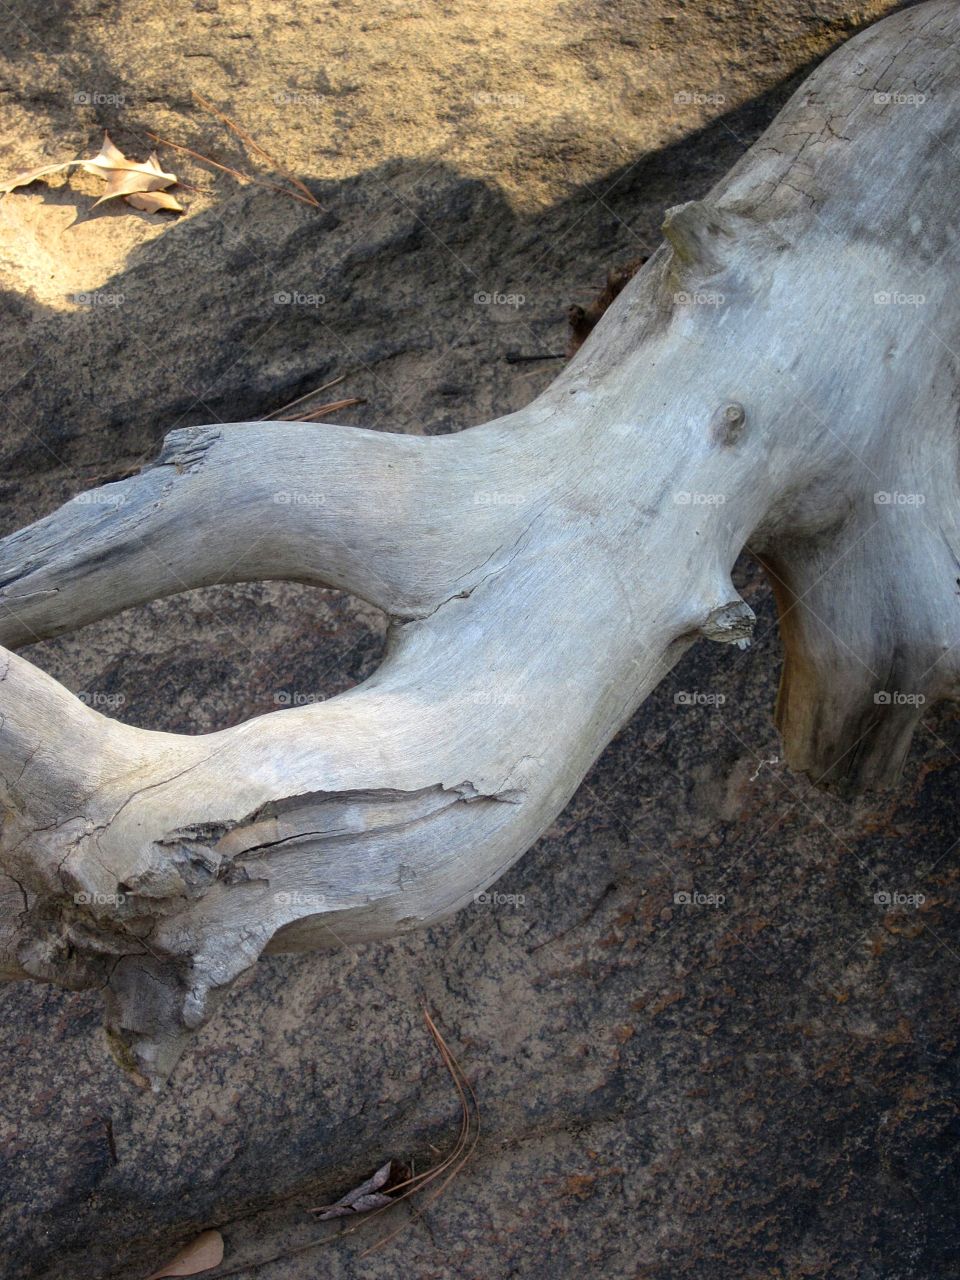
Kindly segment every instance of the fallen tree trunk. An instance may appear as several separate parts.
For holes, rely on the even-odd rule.
[[[957,222],[960,87],[949,50],[960,34],[956,6],[939,0],[888,18],[834,54],[802,87],[767,132],[705,200],[668,211],[663,246],[627,286],[557,382],[521,412],[447,438],[413,438],[327,425],[248,423],[173,432],[156,464],[135,477],[87,494],[0,544],[0,786],[2,790],[0,972],[103,990],[118,1059],[154,1081],[164,1078],[220,993],[265,950],[296,951],[387,936],[448,915],[488,886],[530,846],[566,803],[600,751],[697,637],[745,644],[754,618],[729,581],[732,563],[746,546],[765,564],[777,594],[786,656],[778,714],[787,760],[822,784],[858,789],[895,781],[923,706],[956,690],[960,633],[960,534],[957,527],[957,297],[944,267]],[[10,650],[190,586],[279,578],[342,588],[378,605],[393,619],[387,660],[367,683],[322,705],[293,708],[197,738],[138,730],[101,716]]]

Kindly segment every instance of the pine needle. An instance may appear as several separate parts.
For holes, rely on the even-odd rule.
[[[286,187],[245,173],[201,154],[183,145],[161,137],[149,131],[145,131],[149,137],[159,144],[187,154],[201,162],[226,173],[241,182],[260,186],[286,195],[300,202],[316,206],[317,202],[313,198],[309,200]]]
[[[350,397],[324,404],[298,414],[275,419],[279,421],[289,421],[312,422],[340,410],[366,403],[366,399],[361,397]]]
[[[300,179],[277,163],[277,161],[234,121],[195,91],[194,96],[199,104],[218,118],[250,148],[271,164],[275,169],[292,182],[308,203],[317,208],[324,208]]]
[[[448,1169],[451,1170],[433,1193],[407,1221],[373,1244],[359,1256],[363,1258],[390,1242],[420,1218],[428,1207],[436,1201],[450,1183],[462,1170],[472,1156],[480,1137],[480,1121],[479,1108],[475,1093],[425,1007],[423,1013],[428,1027],[439,1049],[459,1095],[462,1109],[461,1131],[453,1152],[441,1163],[425,1173],[409,1180],[412,1186],[399,1200],[422,1189]],[[475,1124],[475,1130],[470,1141],[471,1118]],[[466,1154],[460,1155],[466,1147]],[[473,1109],[471,1117],[470,1103]]]
[[[346,378],[347,374],[343,374],[318,387],[307,392],[264,417],[264,421],[275,419],[277,415],[283,413],[288,409],[292,408],[313,396],[338,384]]]
[[[371,1219],[391,1208],[397,1203],[420,1191],[446,1173],[447,1175],[429,1198],[408,1220],[373,1244],[361,1254],[361,1258],[382,1247],[411,1225],[439,1196],[470,1159],[479,1139],[480,1129],[479,1107],[473,1090],[430,1015],[424,1006],[423,1016],[456,1088],[461,1107],[461,1121],[459,1133],[452,1149],[438,1164],[420,1174],[415,1175],[391,1188],[391,1192],[406,1187],[407,1189],[390,1204],[360,1215],[361,1221],[339,1235],[353,1234]]]
[[[223,1280],[227,1277],[247,1274],[250,1270],[334,1243],[364,1227],[369,1220],[390,1209],[397,1203],[416,1193],[443,1175],[447,1175],[421,1207],[396,1229],[374,1243],[359,1256],[364,1257],[385,1245],[415,1222],[440,1195],[472,1156],[480,1136],[480,1115],[476,1095],[425,1006],[423,1016],[456,1088],[461,1107],[461,1121],[458,1136],[449,1153],[437,1165],[390,1188],[391,1192],[406,1187],[405,1191],[387,1205],[356,1215],[358,1221],[347,1229],[290,1248],[266,1258],[248,1260],[237,1268],[216,1273]]]

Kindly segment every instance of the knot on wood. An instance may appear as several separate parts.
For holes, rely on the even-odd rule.
[[[715,412],[711,420],[710,429],[710,437],[713,442],[722,446],[729,446],[735,443],[741,435],[745,426],[746,414],[743,405],[736,402],[731,402],[724,405]]]

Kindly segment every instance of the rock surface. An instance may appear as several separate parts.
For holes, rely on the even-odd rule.
[[[960,738],[951,710],[930,713],[898,793],[849,808],[782,768],[771,717],[780,654],[771,600],[756,568],[744,562],[737,583],[761,620],[750,652],[694,650],[609,748],[549,834],[495,888],[504,899],[475,906],[439,929],[361,951],[263,960],[156,1097],[139,1095],[104,1051],[98,997],[21,984],[0,990],[2,1252],[9,1280],[137,1280],[202,1228],[220,1227],[228,1249],[218,1274],[284,1280],[337,1276],[546,1280],[579,1272],[640,1280],[932,1280],[957,1276],[957,820],[952,796]],[[338,419],[390,430],[449,432],[518,407],[549,381],[556,363],[506,360],[563,351],[565,306],[591,300],[608,267],[655,246],[664,208],[702,194],[769,120],[804,68],[891,3],[779,2],[491,5],[204,0],[173,7],[150,0],[9,0],[3,9],[2,165],[6,173],[96,150],[103,126],[130,155],[146,155],[150,131],[252,172],[240,142],[192,100],[192,89],[215,101],[317,194],[322,210],[235,181],[167,149],[161,159],[196,190],[181,221],[111,207],[90,214],[97,185],[87,177],[31,187],[0,204],[0,364],[3,533],[150,456],[172,426],[258,417],[337,377],[327,395],[365,398]],[[346,596],[273,584],[187,593],[26,651],[33,660],[110,713],[149,727],[201,733],[302,698],[330,695],[367,676],[383,650],[383,618]],[[408,1217],[403,1207],[340,1241],[337,1223],[314,1224],[304,1209],[336,1199],[392,1156],[427,1167],[456,1137],[458,1100],[420,1017],[428,1004],[479,1096],[483,1134],[471,1163],[397,1240],[361,1261],[362,1250]],[[523,295],[519,304],[476,301],[489,294]]]

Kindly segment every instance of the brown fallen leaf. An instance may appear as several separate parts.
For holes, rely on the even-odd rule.
[[[0,192],[8,192],[19,186],[26,185],[40,178],[51,174],[60,172],[72,165],[82,163],[78,160],[42,166],[32,170],[20,173],[6,183],[0,185]]]
[[[97,205],[113,197],[162,190],[176,182],[175,175],[166,173],[161,169],[155,152],[143,163],[132,161],[126,158],[105,132],[102,150],[93,160],[83,162],[84,169],[103,177],[107,183],[107,192],[97,201]]]
[[[183,213],[183,208],[175,198],[163,190],[177,181],[175,175],[165,173],[161,168],[156,153],[152,153],[144,164],[127,161],[105,134],[103,151],[97,158],[84,167],[90,171],[101,172],[107,183],[107,190],[94,207],[118,196],[125,197],[131,205],[154,213],[161,208]],[[110,162],[106,167],[102,162],[105,158]]]
[[[369,1178],[332,1205],[311,1210],[322,1220],[366,1212],[372,1209],[383,1208],[392,1203],[392,1197],[385,1192],[391,1188],[406,1181],[409,1176],[409,1170],[403,1165],[391,1159],[382,1166]]]
[[[172,195],[164,191],[155,192],[129,193],[125,196],[127,203],[134,207],[147,212],[156,212],[163,210],[182,213],[186,211]]]
[[[173,1259],[147,1277],[147,1280],[162,1280],[166,1277],[189,1277],[218,1266],[222,1262],[224,1254],[224,1243],[221,1234],[215,1230],[209,1230],[202,1233],[178,1252]]]
[[[135,207],[151,212],[162,209],[180,213],[184,212],[183,206],[164,190],[177,182],[176,175],[162,171],[156,153],[152,153],[146,162],[133,161],[124,156],[105,132],[101,151],[93,158],[80,158],[27,171],[0,185],[0,193],[6,193],[46,176],[78,166],[87,172],[104,179],[107,185],[105,193],[96,202],[95,207],[113,198],[122,197]]]

